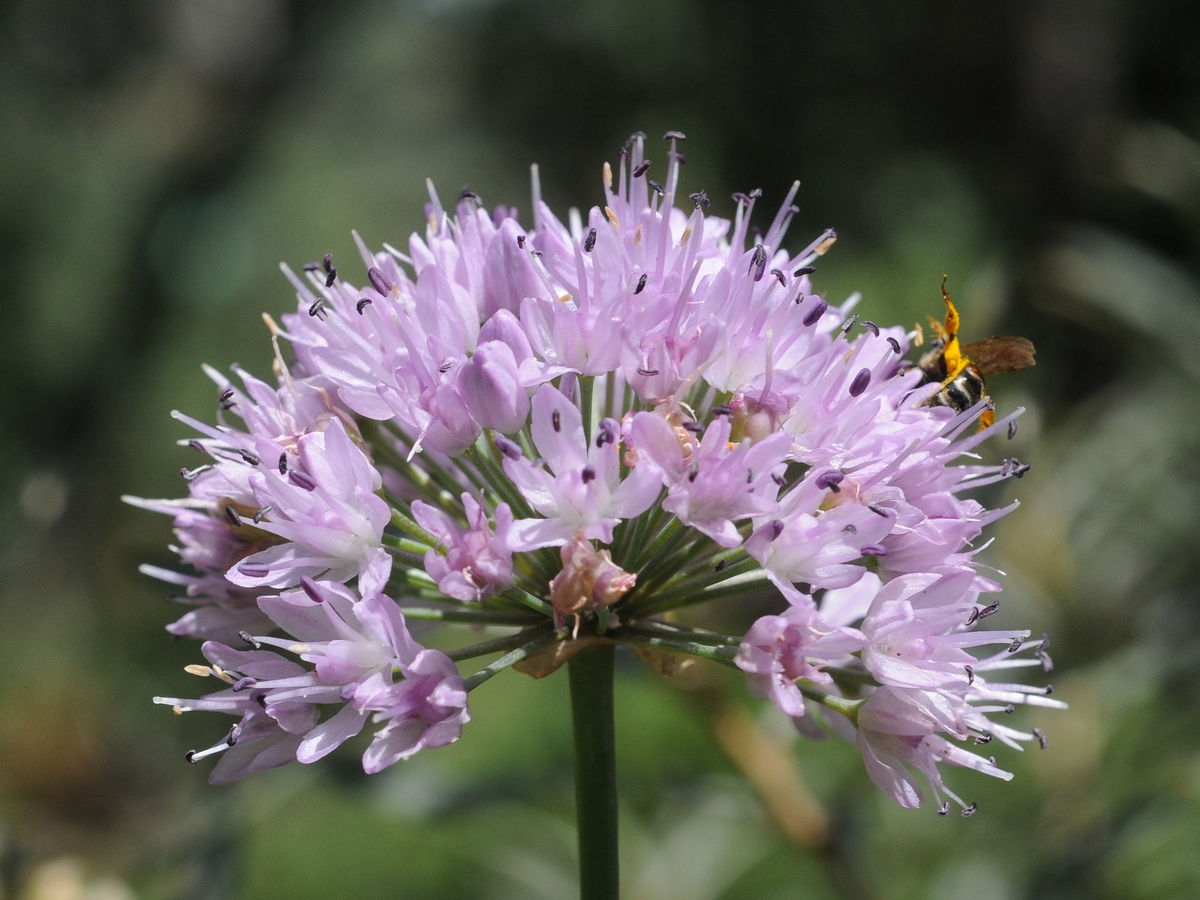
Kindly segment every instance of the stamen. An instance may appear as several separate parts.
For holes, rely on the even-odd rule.
[[[985,745],[991,742],[993,736],[991,732],[984,731],[982,734],[974,739],[974,745]]]
[[[337,269],[333,268],[328,272],[326,279],[325,287],[328,288],[333,285],[337,278]]]
[[[311,262],[304,264],[303,271],[308,272],[315,272],[321,269],[321,264],[316,262]]]
[[[947,817],[950,809],[950,804],[948,800],[942,802],[941,806],[938,808],[937,813],[940,817]]]
[[[1024,642],[1024,638],[1016,637],[1009,646],[1007,652],[1011,654],[1016,652],[1020,649]]]
[[[704,427],[698,423],[693,421],[688,421],[683,423],[681,427],[690,433],[698,435],[704,433]]]
[[[392,285],[380,269],[376,267],[371,267],[368,271],[368,277],[373,287],[382,295],[388,295],[391,291]]]
[[[363,297],[358,300],[356,304],[356,310],[359,315],[363,315],[365,307],[373,302],[370,298]]]
[[[839,485],[844,480],[845,476],[841,471],[835,470],[831,470],[821,474],[815,481],[818,488],[831,490],[835,493],[839,493],[840,489]]]
[[[640,375],[644,377],[652,377],[660,375],[660,370],[654,369],[649,369],[639,366],[636,371]]]
[[[253,520],[254,524],[260,524],[272,508],[269,504],[260,508],[254,513]]]
[[[234,527],[240,527],[242,522],[237,512],[232,505],[226,505],[224,510],[226,517]]]
[[[1036,727],[1031,729],[1032,733],[1037,740],[1041,749],[1044,750],[1048,748],[1048,737],[1042,729]]]
[[[226,403],[235,396],[235,392],[233,388],[226,388],[218,394],[218,398],[221,403]]]
[[[586,252],[591,252],[594,248],[597,237],[597,233],[595,228],[591,228],[588,233],[583,243],[583,250]]]
[[[787,284],[786,277],[782,271],[778,269],[772,269],[771,274],[778,280],[781,285],[786,288]]]
[[[714,568],[714,572],[721,572],[726,566],[729,560],[723,559],[718,561]]]
[[[968,684],[969,686],[973,684],[975,677],[975,673],[973,667],[969,665],[965,665],[964,668],[968,678]]]
[[[785,477],[781,474],[777,473],[772,473],[771,477],[774,482],[780,487],[785,487],[787,482]]]
[[[878,544],[873,544],[869,545],[864,545],[860,550],[861,556],[876,556],[874,557],[885,556],[887,553],[887,548]]]
[[[495,435],[495,442],[498,450],[506,457],[513,460],[521,459],[523,456],[523,451],[519,445],[513,441],[501,435]]]
[[[1009,424],[1007,430],[1007,437],[1010,441],[1015,437],[1018,431],[1018,421],[1014,418]]]
[[[964,818],[969,818],[978,810],[978,804],[973,802],[961,811],[961,816]]]
[[[903,351],[899,342],[895,337],[888,337],[887,341],[897,355],[901,355]]]
[[[551,419],[554,432],[561,432],[561,415],[559,410],[553,410]]]
[[[241,640],[246,643],[257,649],[261,649],[261,643],[248,632],[243,630],[238,632],[238,635]],[[265,700],[265,697],[260,699]]]
[[[978,619],[984,619],[994,614],[1000,609],[1000,601],[996,600],[979,610]]]
[[[860,324],[864,329],[869,331],[876,337],[880,335],[880,330],[877,324],[869,320],[862,320]]]
[[[800,267],[793,272],[793,276],[798,278],[807,275],[813,274],[815,271],[815,266],[810,265],[806,265]]]
[[[287,456],[286,452],[280,454],[278,462],[278,470],[281,475],[286,475],[288,470]]]
[[[334,271],[332,264],[333,258],[332,253],[326,253],[323,259],[323,269],[327,274]]]
[[[309,317],[318,317],[324,310],[324,298],[318,298],[309,306],[308,311]]]
[[[711,409],[712,414],[718,416],[724,416],[728,417],[732,415],[732,410],[730,406],[726,405],[718,405]]]
[[[590,466],[585,466],[581,472],[581,480],[584,484],[588,484],[596,478],[596,472],[594,468]]]
[[[518,235],[516,239],[518,247],[521,249],[525,249],[525,243],[526,239],[524,235]]]
[[[257,685],[257,679],[250,676],[244,676],[234,682],[231,688],[233,692],[240,692]]]
[[[863,368],[856,375],[849,388],[849,392],[851,396],[856,397],[864,393],[870,382],[871,378],[871,371],[867,368]]]
[[[859,319],[859,315],[853,315],[842,324],[839,329],[843,335],[848,334],[857,324]]]
[[[888,517],[888,513],[885,508],[875,503],[868,503],[867,508],[875,514],[886,518]]]
[[[828,302],[823,299],[818,299],[817,303],[807,312],[802,321],[802,325],[806,327],[814,325],[824,315],[828,308]]]
[[[770,539],[772,542],[779,537],[783,531],[785,527],[784,523],[780,520],[776,519],[771,523],[772,535]]]
[[[306,491],[314,491],[317,485],[315,481],[309,476],[303,472],[298,470],[293,469],[288,472],[288,480],[294,485]]]
[[[634,179],[644,176],[651,166],[651,160],[645,160],[632,170],[632,176]]]
[[[190,439],[187,444],[188,447],[202,454],[207,452],[203,444],[197,439]]]
[[[468,188],[465,187],[459,194],[459,202],[470,201],[482,205],[482,199],[478,194]]]
[[[696,208],[702,208],[707,209],[710,205],[710,201],[706,191],[702,190],[691,194],[689,194],[689,199],[695,204]]]
[[[766,251],[761,243],[756,245],[747,274],[753,273],[755,282],[761,281],[764,274],[767,261],[767,256]]]
[[[264,578],[270,574],[270,570],[269,566],[259,563],[242,562],[237,566],[239,573],[249,578]]]
[[[687,141],[687,139],[685,134],[679,131],[671,130],[664,133],[663,140]]]
[[[855,535],[857,534],[857,529],[855,525],[851,524],[847,524],[843,529],[843,532]]]
[[[316,603],[323,603],[325,599],[319,587],[316,583],[310,576],[305,575],[300,577],[300,584],[302,589],[307,596]]]
[[[260,464],[261,460],[256,456],[250,452],[245,450],[239,450],[239,453],[242,458],[248,465],[257,466]]]
[[[665,189],[660,183],[652,179],[648,179],[647,182],[649,186],[657,195],[661,196],[665,195]]]
[[[643,273],[640,277],[633,293],[636,295],[641,293],[645,288],[648,278],[648,273]]]

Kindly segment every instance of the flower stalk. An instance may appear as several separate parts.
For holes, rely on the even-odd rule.
[[[613,691],[614,645],[608,642],[586,647],[568,662],[570,685],[576,773],[576,812],[578,836],[581,900],[616,900],[619,895],[618,823]]]

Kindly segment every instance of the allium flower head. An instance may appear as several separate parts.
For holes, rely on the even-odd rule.
[[[173,517],[183,573],[146,566],[145,572],[177,587],[192,608],[169,630],[202,640],[206,664],[189,668],[223,684],[198,700],[159,698],[179,711],[204,710],[235,716],[233,729],[191,761],[221,753],[211,778],[223,782],[290,761],[314,762],[361,733],[368,773],[458,739],[468,719],[468,692],[510,664],[545,675],[583,646],[611,641],[711,659],[745,670],[753,686],[808,732],[825,725],[857,742],[871,778],[905,807],[922,803],[921,775],[944,813],[946,797],[973,812],[943,781],[943,763],[1011,777],[969,748],[994,739],[1016,748],[1042,734],[1004,723],[1017,704],[1055,706],[1046,688],[990,680],[999,670],[1051,667],[1045,644],[1021,630],[982,628],[1002,584],[978,572],[979,538],[990,523],[1016,506],[989,511],[969,491],[1026,472],[1022,463],[982,464],[975,448],[1004,431],[1020,410],[973,432],[990,401],[959,410],[937,405],[938,386],[907,359],[914,334],[862,320],[814,288],[815,271],[837,235],[823,230],[794,255],[785,246],[798,184],[761,231],[752,225],[761,192],[734,195],[732,220],[709,214],[719,203],[680,184],[682,135],[670,133],[663,157],[652,163],[640,133],[603,172],[602,199],[590,212],[559,218],[542,199],[535,166],[530,220],[503,206],[491,212],[468,190],[448,208],[430,184],[424,232],[375,252],[355,233],[362,267],[331,258],[284,271],[298,304],[272,331],[280,350],[275,385],[238,371],[242,388],[217,375],[217,425],[186,419],[202,464],[184,471],[185,499],[132,502]],[[734,622],[748,590],[768,592],[776,607],[733,635],[688,627],[686,607],[725,603]],[[421,645],[436,626],[459,622],[495,630],[478,643],[447,653]],[[499,658],[464,678],[458,665],[499,653]]]

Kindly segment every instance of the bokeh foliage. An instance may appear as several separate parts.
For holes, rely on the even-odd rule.
[[[635,898],[1188,898],[1200,896],[1200,520],[1200,10],[1180,0],[865,3],[489,0],[329,3],[276,0],[16,0],[0,7],[0,228],[7,284],[0,379],[0,895],[30,898],[574,897],[570,742],[564,677],[534,683],[511,672],[479,689],[463,742],[368,780],[351,747],[319,767],[274,772],[233,788],[210,788],[182,752],[210,740],[215,723],[150,707],[149,696],[200,690],[181,670],[197,648],[167,640],[161,589],[135,574],[138,561],[169,563],[167,522],[120,506],[118,495],[177,496],[179,466],[193,463],[170,408],[211,418],[217,398],[199,363],[269,372],[270,350],[259,316],[292,304],[276,263],[353,254],[350,230],[399,245],[420,223],[426,175],[448,196],[467,184],[488,202],[528,207],[527,163],[539,161],[547,198],[556,208],[597,202],[600,168],[631,130],[688,132],[686,181],[728,215],[731,191],[763,187],[769,205],[802,178],[795,242],[834,224],[841,237],[816,282],[835,300],[859,289],[872,319],[912,323],[938,311],[937,281],[947,272],[970,338],[998,331],[1026,334],[1039,346],[1038,368],[993,383],[1000,405],[1030,408],[1008,452],[1034,463],[985,558],[1008,574],[1001,628],[1026,624],[1055,636],[1056,689],[1071,711],[1037,716],[1051,749],[1001,758],[1017,777],[1007,786],[963,772],[949,777],[981,810],[971,821],[897,809],[868,784],[853,747],[805,744],[722,671],[663,681],[633,656],[622,661],[617,696],[626,895]]]

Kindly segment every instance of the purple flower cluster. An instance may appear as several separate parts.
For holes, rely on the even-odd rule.
[[[1002,724],[1017,704],[1058,706],[1043,688],[997,680],[1010,668],[1051,666],[1045,643],[1024,631],[979,629],[1001,586],[978,571],[976,542],[984,527],[1016,506],[988,511],[966,492],[1026,471],[1020,464],[982,465],[972,450],[1008,428],[1020,411],[973,431],[989,400],[961,412],[929,402],[940,387],[905,359],[915,335],[862,320],[813,291],[812,274],[836,236],[827,231],[793,257],[783,247],[796,187],[763,233],[749,226],[759,194],[737,195],[733,221],[708,215],[704,191],[681,197],[679,135],[670,134],[664,182],[654,181],[641,134],[629,140],[616,171],[604,166],[604,204],[562,223],[541,200],[535,167],[532,229],[504,206],[490,212],[468,191],[448,213],[431,187],[425,235],[375,254],[355,235],[366,273],[361,287],[346,280],[329,257],[286,275],[296,290],[298,309],[272,325],[278,381],[272,386],[239,371],[241,388],[218,376],[219,426],[178,416],[200,434],[189,442],[206,460],[185,473],[186,499],[132,502],[174,517],[178,554],[194,574],[144,567],[145,572],[182,588],[190,610],[169,630],[202,640],[207,665],[191,668],[226,685],[199,700],[159,698],[176,709],[226,712],[239,718],[225,738],[191,759],[223,752],[212,779],[221,782],[289,761],[313,762],[373,724],[363,766],[371,772],[460,736],[469,690],[508,665],[552,653],[560,664],[585,637],[698,655],[739,667],[804,732],[828,728],[858,743],[872,779],[905,807],[922,804],[921,775],[943,814],[950,798],[972,812],[942,781],[941,763],[1012,777],[969,748],[996,739],[1014,748],[1044,735]],[[721,635],[682,625],[673,611],[707,601],[736,602],[747,590],[773,591],[779,610],[752,623],[744,635]],[[405,619],[504,628],[500,636],[447,654],[416,643]],[[504,655],[464,680],[455,662],[496,653]]]

